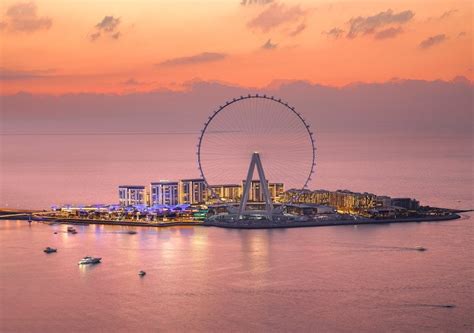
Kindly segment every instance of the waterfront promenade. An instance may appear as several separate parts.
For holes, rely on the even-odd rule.
[[[88,219],[74,218],[62,218],[46,216],[42,213],[28,211],[10,212],[4,215],[0,210],[0,219],[11,219],[28,220],[47,223],[70,224],[88,224],[111,225],[132,226],[155,227],[190,226],[201,226],[240,229],[260,229],[283,228],[308,227],[336,226],[345,225],[372,225],[396,223],[431,222],[437,222],[457,219],[462,216],[454,212],[444,215],[434,216],[374,219],[364,218],[359,217],[355,219],[313,219],[305,221],[294,221],[275,222],[266,220],[262,221],[248,220],[240,220],[237,222],[229,222],[213,220],[202,221],[182,220],[163,221],[155,222],[147,221],[125,220]]]

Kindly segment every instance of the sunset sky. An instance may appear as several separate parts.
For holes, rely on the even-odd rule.
[[[88,1],[45,0],[29,2],[7,1],[0,3],[0,35],[1,39],[0,70],[0,94],[8,95],[23,91],[34,93],[59,94],[74,92],[98,92],[123,93],[164,89],[181,90],[192,80],[215,81],[247,87],[262,87],[288,80],[302,80],[323,85],[342,86],[355,82],[384,82],[392,79],[451,80],[459,75],[474,80],[472,59],[473,11],[472,1],[430,1],[422,0],[400,1],[347,1],[305,0],[296,1],[246,0],[218,0],[186,1],[182,0]]]
[[[115,202],[118,184],[144,184],[161,179],[175,179],[198,176],[195,151],[197,136],[210,113],[227,100],[246,94],[264,93],[284,99],[302,113],[315,133],[317,149],[317,170],[309,188],[348,189],[395,195],[422,196],[426,184],[431,184],[433,194],[442,191],[456,203],[459,185],[472,183],[472,117],[474,86],[472,55],[473,48],[472,1],[412,1],[234,0],[185,1],[181,0],[87,1],[43,0],[23,2],[6,0],[0,3],[0,206],[48,207],[53,203]],[[393,189],[386,187],[385,177],[397,178],[403,186]],[[461,200],[469,200],[471,191],[465,190]],[[49,189],[39,196],[32,188]],[[413,186],[413,178],[420,179],[423,185]],[[243,159],[242,176],[249,162]],[[429,170],[421,175],[413,176],[418,170]],[[427,202],[437,203],[434,194]]]

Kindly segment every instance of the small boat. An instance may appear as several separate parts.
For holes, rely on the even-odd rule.
[[[48,253],[52,253],[57,252],[57,249],[55,248],[50,247],[46,247],[43,251],[43,252]]]
[[[78,265],[97,264],[100,263],[102,258],[101,258],[86,256],[78,262]]]
[[[137,234],[137,232],[132,230],[128,231],[128,234]]]
[[[77,234],[77,232],[78,231],[74,230],[70,232],[73,234]]]
[[[146,272],[142,270],[140,270],[138,274],[138,275],[142,277],[146,275]]]
[[[67,232],[72,233],[76,232],[75,228],[71,226],[68,226],[67,228]]]
[[[415,250],[420,251],[426,251],[427,249],[425,247],[419,246],[415,246]]]
[[[59,232],[54,232],[54,234],[57,234]]]

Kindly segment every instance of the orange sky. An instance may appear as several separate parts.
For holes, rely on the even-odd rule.
[[[242,0],[228,0],[186,1],[182,0],[86,1],[43,0],[28,3],[8,0],[0,3],[0,35],[1,39],[0,94],[11,94],[20,91],[57,94],[69,92],[117,92],[145,91],[162,88],[181,89],[186,82],[194,79],[215,80],[251,87],[262,87],[276,80],[307,80],[314,83],[341,86],[355,81],[380,82],[396,78],[433,80],[437,79],[450,80],[458,75],[474,80],[472,57],[473,46],[472,3],[468,1],[429,1],[423,0],[401,1],[312,1]]]

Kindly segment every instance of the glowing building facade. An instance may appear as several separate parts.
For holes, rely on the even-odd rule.
[[[376,207],[382,202],[386,202],[386,199],[380,200],[378,198],[375,194],[369,193],[363,193],[353,192],[346,190],[329,191],[325,190],[317,190],[313,191],[305,190],[292,190],[285,192],[282,196],[282,201],[287,202],[306,204],[315,204],[333,207],[338,211],[344,213],[360,213]]]
[[[211,188],[219,197],[221,199],[225,201],[230,201],[235,202],[239,201],[242,193],[242,189],[241,185],[235,184],[226,184],[222,185],[215,185],[211,186]],[[211,193],[209,193],[209,198],[211,197]]]
[[[259,180],[252,180],[249,195],[248,202],[261,202],[264,200],[261,185]],[[283,183],[268,183],[271,200],[276,202],[284,192],[284,187]],[[242,182],[242,188],[246,187],[245,186],[246,182],[244,179]]]
[[[137,185],[122,185],[118,187],[119,191],[119,204],[122,206],[140,205],[145,204],[145,187]]]
[[[150,186],[150,196],[151,200],[150,205],[177,205],[179,202],[179,182],[175,181],[170,181],[164,180],[157,182],[152,182]]]
[[[206,202],[207,196],[207,192],[205,183],[203,179],[184,179],[179,181],[179,204],[202,204]]]

